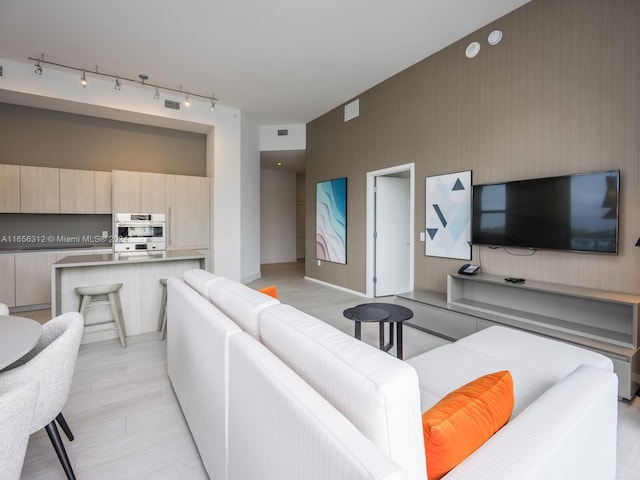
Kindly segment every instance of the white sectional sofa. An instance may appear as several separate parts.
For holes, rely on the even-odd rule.
[[[427,480],[427,476],[421,414],[449,392],[484,374],[509,369],[513,378],[515,403],[510,421],[470,456],[443,478],[448,480],[585,479],[615,479],[617,407],[617,378],[607,357],[555,341],[500,327],[492,327],[404,362],[353,338],[317,319],[243,285],[202,270],[192,270],[184,273],[184,279],[168,278],[167,333],[168,373],[210,479],[215,480],[329,480],[390,479]]]

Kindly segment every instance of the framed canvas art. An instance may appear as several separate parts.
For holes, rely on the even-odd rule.
[[[471,170],[455,173],[435,176],[426,178],[426,222],[425,255],[432,256],[467,260],[471,259],[471,197],[472,193]]]
[[[316,202],[316,259],[335,263],[346,264],[346,232],[347,222],[346,210],[347,178],[339,178],[317,183]]]

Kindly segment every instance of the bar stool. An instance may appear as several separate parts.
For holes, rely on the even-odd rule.
[[[80,312],[86,320],[87,308],[102,305],[109,305],[114,319],[90,324],[91,325],[99,325],[103,324],[114,323],[119,335],[121,346],[126,348],[126,332],[119,291],[123,285],[122,283],[116,284],[80,287],[75,288],[76,293],[81,296],[80,305]]]
[[[162,341],[165,338],[166,334],[167,312],[166,314],[167,294],[167,279],[163,277],[160,281],[163,290],[161,303],[159,320],[158,325],[158,329],[161,333],[161,337]]]

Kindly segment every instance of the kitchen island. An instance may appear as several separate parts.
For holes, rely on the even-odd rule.
[[[127,336],[157,331],[162,293],[160,279],[172,276],[181,276],[184,271],[195,268],[206,269],[206,254],[196,250],[177,250],[144,254],[113,254],[83,255],[66,257],[53,264],[51,269],[52,291],[52,315],[56,316],[66,312],[79,310],[80,297],[75,292],[75,287],[122,283],[120,294]],[[116,329],[104,330],[104,326],[91,327],[91,324],[112,318],[109,305],[91,307],[87,314],[87,320],[82,342],[87,343],[117,337]]]

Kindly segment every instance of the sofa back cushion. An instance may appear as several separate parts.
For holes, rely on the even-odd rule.
[[[320,395],[264,346],[246,333],[242,332],[230,338],[229,365],[230,382],[229,397],[229,435],[228,480],[267,479],[290,480],[316,480],[339,479],[362,480],[399,480],[407,478],[401,468],[385,455]]]
[[[209,298],[209,287],[212,282],[225,278],[202,269],[192,269],[184,272],[183,277],[185,283],[191,287],[202,296],[208,300]]]
[[[338,330],[327,324],[288,305],[278,305],[264,309],[260,315],[260,337],[264,344],[344,415],[367,437],[404,469],[409,479],[426,479],[426,470],[418,384],[418,380],[415,370],[407,364]]]
[[[227,315],[243,330],[252,335],[256,339],[260,340],[260,334],[258,326],[258,317],[261,310],[267,307],[280,304],[279,300],[237,282],[224,278],[210,283],[209,292],[209,298],[214,305]]]

